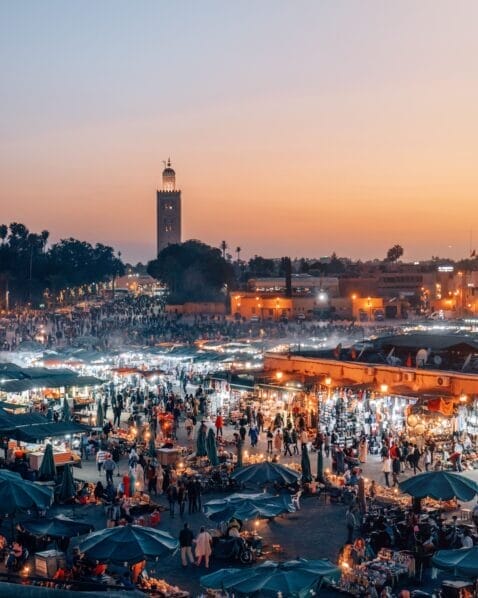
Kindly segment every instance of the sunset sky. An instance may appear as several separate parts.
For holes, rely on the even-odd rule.
[[[244,256],[320,256],[332,253],[359,258],[383,257],[391,244],[402,243],[408,261],[439,256],[467,257],[472,227],[478,250],[478,5],[477,1],[405,0],[398,2],[363,0],[44,0],[0,1],[0,221],[22,221],[34,230],[49,229],[54,240],[70,236],[113,244],[130,261],[153,259],[155,244],[155,191],[161,182],[162,160],[171,157],[183,195],[183,236],[218,245],[224,238],[233,250],[241,245]]]

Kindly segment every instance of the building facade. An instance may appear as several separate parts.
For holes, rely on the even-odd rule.
[[[162,189],[157,191],[157,255],[168,245],[181,243],[181,191],[176,188],[176,177],[175,172],[171,166],[171,162],[169,159],[162,175]]]

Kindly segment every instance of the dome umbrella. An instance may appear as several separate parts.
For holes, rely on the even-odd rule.
[[[96,425],[97,427],[101,427],[102,428],[104,424],[104,416],[103,411],[102,404],[100,400],[98,400],[97,406]]]
[[[51,489],[23,479],[18,475],[6,470],[0,470],[0,514],[7,515],[13,515],[18,512],[34,509],[45,510],[52,504],[53,498],[53,493]]]
[[[177,549],[178,541],[167,532],[137,525],[127,525],[113,528],[107,528],[92,533],[79,544],[79,549],[90,559],[104,563],[133,564],[148,558],[153,559],[167,554]]]
[[[267,561],[258,566],[236,574],[229,570],[222,573],[218,571],[211,575],[201,577],[200,582],[202,587],[210,589],[220,589],[233,591],[240,594],[276,597],[279,591],[283,596],[304,598],[321,585],[324,579],[331,580],[338,580],[341,574],[340,569],[329,561],[325,560],[311,560],[300,559],[281,563]]]
[[[76,497],[76,489],[71,468],[71,465],[65,465],[63,469],[63,474],[61,483],[59,489],[58,495],[58,499],[60,503],[67,503]]]
[[[322,483],[324,482],[323,465],[323,452],[321,447],[319,446],[317,450],[317,474],[316,479],[317,481]]]
[[[20,527],[31,535],[40,537],[47,536],[54,538],[69,538],[86,534],[94,530],[94,526],[90,524],[76,521],[61,515],[51,518],[26,520],[21,522]]]
[[[463,501],[470,501],[478,492],[478,484],[469,478],[459,474],[443,471],[426,472],[412,477],[399,484],[399,488],[405,493],[417,499],[428,497],[438,500],[450,500],[456,498]]]
[[[231,478],[235,480],[239,483],[247,483],[259,485],[263,485],[276,482],[286,484],[291,484],[299,480],[300,474],[289,468],[279,464],[266,461],[244,467],[235,471],[231,474]]]
[[[478,578],[478,546],[473,546],[472,548],[466,549],[441,550],[435,553],[432,559],[432,563],[434,567],[448,571],[452,571],[454,575],[463,576],[470,578]]]
[[[206,442],[206,447],[207,455],[212,466],[217,466],[219,463],[218,455],[217,454],[216,437],[214,432],[212,428],[210,428],[207,435]]]
[[[285,497],[281,496],[271,497],[267,496],[267,500],[255,499],[249,499],[238,501],[229,501],[226,499],[222,501],[209,501],[214,504],[206,503],[204,509],[206,516],[213,521],[217,522],[228,521],[232,519],[236,519],[242,521],[259,518],[264,519],[271,519],[287,512],[294,512],[295,509],[289,496]]]
[[[71,417],[70,408],[67,401],[66,397],[65,397],[63,402],[62,411],[62,421],[65,422],[69,422],[71,421]]]
[[[302,483],[309,483],[312,481],[311,466],[307,446],[304,442],[302,445],[301,463],[302,475]]]
[[[205,426],[202,424],[199,429],[197,439],[196,457],[205,457],[207,456],[206,443],[206,437]]]
[[[50,481],[55,479],[56,475],[56,470],[53,453],[53,448],[51,444],[47,444],[45,448],[42,460],[40,467],[38,471],[38,476],[39,480],[46,481]]]
[[[232,568],[224,568],[204,576],[200,577],[200,583],[201,587],[212,590],[215,589],[220,590],[224,589],[224,583],[227,584],[229,579],[230,580],[238,579],[238,576],[246,572],[244,569]],[[246,573],[249,574],[249,569]]]

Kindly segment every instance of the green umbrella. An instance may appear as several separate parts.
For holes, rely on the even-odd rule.
[[[61,484],[59,490],[58,498],[60,503],[64,503],[68,502],[76,496],[76,489],[71,468],[70,465],[65,465],[63,469],[63,475]]]
[[[308,453],[307,445],[303,442],[302,447],[301,463],[302,475],[302,483],[310,483],[312,480],[311,468],[310,461]]]
[[[245,494],[234,494],[224,499],[208,501],[204,506],[204,511],[207,517],[213,521],[219,522],[234,519],[242,521],[258,518],[262,518],[271,519],[285,513],[295,511],[290,495],[284,496],[272,496],[268,494],[262,493],[249,495]]]
[[[25,480],[18,475],[6,470],[0,470],[0,514],[7,515],[12,515],[20,511],[27,511],[35,508],[43,510],[49,507],[52,503],[53,493],[51,489]]]
[[[53,453],[53,449],[51,444],[47,444],[44,453],[42,461],[40,467],[38,471],[38,476],[39,480],[45,481],[49,481],[54,479],[56,475],[56,470]]]
[[[148,444],[148,453],[151,458],[155,458],[156,456],[156,449],[154,436],[152,433]]]
[[[65,396],[63,403],[62,414],[62,418],[63,422],[70,422],[71,420],[71,415],[69,406],[66,398]]]
[[[265,461],[263,462],[251,465],[238,469],[231,474],[231,478],[242,484],[246,483],[259,485],[276,482],[284,484],[291,484],[299,480],[300,474],[289,468],[280,464]]]
[[[216,441],[216,437],[214,432],[212,428],[210,428],[207,435],[206,444],[206,449],[208,457],[212,466],[217,466],[219,463],[217,452]]]
[[[128,525],[104,529],[94,532],[79,544],[79,550],[90,559],[104,563],[133,564],[148,558],[156,559],[175,550],[178,546],[178,541],[168,533],[164,531],[136,525]]]
[[[202,587],[210,589],[218,589],[227,590],[247,595],[255,595],[276,597],[279,591],[283,596],[303,598],[310,596],[311,592],[318,588],[324,579],[337,581],[341,574],[340,569],[329,561],[325,560],[311,560],[300,559],[281,563],[267,561],[258,566],[247,570],[241,570],[236,573],[233,569],[221,570],[214,573],[200,578],[200,583]]]
[[[99,427],[103,427],[104,423],[104,417],[102,405],[100,400],[98,400],[97,407],[96,426]]]
[[[206,443],[206,435],[205,426],[202,424],[199,429],[197,439],[196,457],[203,457],[207,456]]]
[[[228,582],[228,580],[234,579],[239,575],[244,573],[244,570],[239,569],[235,568],[225,568],[201,577],[200,582],[201,587],[208,589],[224,589],[223,584]]]
[[[472,480],[460,474],[444,471],[438,471],[436,472],[426,472],[412,477],[406,480],[399,485],[400,489],[405,493],[419,499],[429,497],[438,500],[450,500],[454,498],[464,501],[471,501],[478,492],[478,484]]]
[[[20,522],[21,528],[30,534],[38,537],[45,536],[56,538],[68,538],[86,534],[94,530],[94,526],[89,523],[82,523],[66,517],[62,515],[56,517],[48,518],[32,519]]]
[[[317,481],[322,483],[324,482],[323,467],[323,454],[322,449],[320,446],[317,451],[317,474],[316,479]]]
[[[440,550],[433,555],[432,564],[437,568],[447,570],[453,572],[454,575],[464,576],[470,578],[478,578],[478,546],[474,546],[474,547],[467,549]]]

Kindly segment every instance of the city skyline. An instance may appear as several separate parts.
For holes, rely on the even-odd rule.
[[[0,65],[3,75],[0,163],[0,204],[3,222],[23,222],[32,230],[49,229],[53,241],[70,236],[113,245],[129,261],[146,261],[155,257],[155,193],[161,184],[162,160],[172,157],[183,199],[183,239],[197,238],[216,246],[225,238],[232,254],[238,245],[244,258],[257,254],[268,256],[317,257],[331,253],[363,259],[384,257],[389,246],[401,243],[406,261],[440,256],[458,259],[469,256],[471,227],[478,214],[476,160],[478,137],[475,28],[478,6],[471,2],[403,2],[398,5],[355,2],[185,2],[85,2],[80,5],[50,0],[44,2],[0,3]]]

